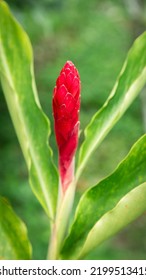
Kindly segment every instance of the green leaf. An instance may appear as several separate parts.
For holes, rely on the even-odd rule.
[[[63,246],[61,258],[66,259],[74,259],[79,258],[82,250],[84,246],[89,233],[95,225],[95,224],[100,225],[102,217],[108,212],[109,217],[111,214],[111,210],[115,208],[114,213],[116,219],[114,222],[112,233],[116,232],[120,227],[121,219],[123,219],[123,212],[122,208],[116,212],[116,206],[119,202],[125,196],[130,192],[132,197],[132,190],[146,181],[146,135],[144,135],[133,147],[128,155],[120,164],[117,168],[111,175],[100,182],[95,186],[86,191],[81,198],[77,208],[73,224],[72,224],[70,232]],[[139,203],[141,198],[141,206],[142,208],[139,212],[141,213],[146,210],[146,201],[145,190],[143,194],[142,192],[143,188],[140,189],[142,190],[137,192],[137,196],[138,197],[134,196],[135,204]],[[106,237],[111,234],[106,231],[111,231],[112,224],[108,230],[108,226],[104,225],[102,227],[103,231],[100,233],[98,242],[98,234],[97,239],[94,243],[94,245],[99,242],[100,244],[100,237],[102,233],[102,241],[106,239]],[[125,215],[124,218],[125,219],[122,226],[126,225],[130,221],[137,217],[137,207],[134,211],[134,206],[131,201],[132,209],[134,212],[131,213],[131,217]],[[130,204],[126,203],[127,207],[130,207]]]
[[[14,212],[10,205],[8,203],[4,198],[0,197],[0,259],[7,260],[27,260],[31,259],[31,245],[28,239],[26,226],[24,224],[20,219]]]
[[[79,258],[84,258],[89,252],[100,244],[107,239],[112,236],[141,215],[146,209],[146,183],[143,183],[143,184],[139,186],[134,189],[121,199],[115,208],[105,214],[95,225],[91,230],[88,235],[85,243],[80,253]]]
[[[78,179],[92,153],[98,146],[111,129],[116,123],[124,113],[135,98],[139,93],[146,82],[146,31],[135,41],[132,47],[129,52],[120,74],[111,93],[109,97],[103,106],[93,117],[91,121],[85,130],[85,139],[80,149],[78,166],[77,175]]]
[[[36,196],[44,208],[51,219],[54,217],[56,206],[58,182],[58,177],[56,169],[52,162],[52,152],[48,144],[48,137],[50,133],[50,125],[49,121],[42,110],[39,102],[35,83],[33,65],[33,57],[31,45],[28,36],[14,18],[4,1],[0,1],[0,76],[3,89],[7,104],[20,144],[28,167],[30,184]]]

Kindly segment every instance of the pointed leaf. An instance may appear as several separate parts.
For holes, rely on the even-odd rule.
[[[91,121],[85,130],[85,139],[80,149],[79,160],[78,164],[77,177],[78,178],[83,170],[88,160],[92,153],[99,145],[111,129],[121,117],[139,93],[146,82],[146,31],[135,41],[132,47],[129,52],[120,74],[111,93],[109,97],[103,106],[93,117]]]
[[[117,204],[122,198],[135,188],[146,181],[146,135],[144,135],[133,147],[128,155],[111,175],[100,182],[95,186],[86,191],[80,200],[76,212],[74,220],[69,235],[66,240],[63,248],[61,257],[66,259],[71,258],[78,258],[87,238],[88,234],[98,221],[108,212],[115,208]],[[116,218],[117,225],[116,223],[114,230],[116,233],[116,227],[119,228],[118,220],[119,218],[119,224],[123,213],[121,207],[121,211]],[[146,197],[140,193],[141,197],[141,203],[143,206],[143,211],[146,209],[145,204]],[[135,219],[133,218],[134,213],[137,218],[137,213],[136,211],[133,213],[131,213],[131,220]],[[103,238],[107,236],[107,232],[103,230]],[[125,225],[127,224],[126,217],[125,218]],[[139,202],[139,196],[137,199]],[[116,216],[116,209],[115,214]]]
[[[0,197],[0,259],[7,260],[27,260],[31,259],[31,245],[28,239],[27,235],[27,231],[26,227],[22,221],[20,220],[6,200]]]
[[[33,190],[38,199],[41,203],[48,214],[53,219],[56,207],[57,194],[58,178],[56,170],[52,162],[52,158],[51,157],[52,153],[48,145],[48,136],[50,132],[50,124],[47,118],[42,111],[38,98],[35,83],[33,65],[32,50],[30,42],[28,37],[9,11],[8,7],[4,1],[0,1],[0,76],[3,89],[11,117],[20,143],[28,167],[30,182]]]

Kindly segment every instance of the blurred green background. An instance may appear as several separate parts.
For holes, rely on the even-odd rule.
[[[36,80],[38,92],[42,107],[51,120],[52,132],[50,143],[52,147],[56,164],[57,164],[57,152],[53,129],[52,110],[51,106],[52,92],[57,77],[66,60],[72,60],[78,69],[81,77],[82,87],[82,102],[80,118],[81,118],[81,129],[80,144],[83,140],[83,130],[90,120],[92,116],[102,105],[108,96],[113,86],[121,68],[127,53],[135,38],[146,29],[146,1],[138,0],[66,0],[18,0],[8,1],[14,15],[22,25],[28,34],[32,43],[34,52],[34,61]],[[0,128],[0,194],[8,198],[16,212],[21,217],[28,227],[28,234],[33,246],[33,259],[45,259],[47,252],[49,233],[49,229],[48,220],[43,210],[32,193],[28,183],[28,176],[26,167],[7,108],[1,89],[0,92],[0,113],[1,117]],[[109,134],[92,157],[79,182],[78,187],[77,199],[85,188],[93,185],[114,170],[116,166],[127,153],[133,144],[146,130],[146,98],[143,92],[135,101],[119,122]],[[88,259],[146,259],[146,216],[145,214],[114,237],[107,241],[86,258]]]

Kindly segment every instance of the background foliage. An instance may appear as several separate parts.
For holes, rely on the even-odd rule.
[[[69,59],[73,61],[79,70],[81,76],[82,86],[81,129],[82,131],[93,114],[103,103],[111,90],[125,58],[127,51],[136,37],[145,30],[146,24],[146,7],[144,1],[133,1],[131,6],[131,1],[97,0],[72,0],[68,1],[62,0],[49,0],[35,1],[31,0],[23,1],[20,0],[14,1],[9,0],[8,2],[13,12],[28,34],[31,40],[34,51],[36,81],[42,106],[45,112],[50,118],[53,132],[52,111],[51,105],[52,93],[56,78],[65,61]],[[49,232],[47,217],[28,186],[27,171],[15,133],[8,112],[4,98],[1,91],[0,98],[0,112],[1,116],[0,131],[0,193],[8,198],[16,212],[24,221],[28,228],[28,234],[34,248],[33,259],[45,259],[47,247]],[[122,158],[126,155],[132,145],[143,133],[146,129],[145,102],[145,98],[143,92],[136,100],[105,140],[89,162],[88,166],[81,177],[78,187],[77,199],[84,188],[97,182],[111,172]],[[86,258],[105,259],[144,259],[146,247],[145,231],[146,225],[146,216],[144,215],[128,227],[115,237],[107,241]],[[53,149],[55,158],[57,165],[57,155],[54,135],[52,132],[51,141],[51,145]],[[80,141],[84,138],[81,132]]]

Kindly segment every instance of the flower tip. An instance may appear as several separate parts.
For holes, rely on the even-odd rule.
[[[64,68],[69,68],[72,67],[70,68],[75,67],[74,63],[70,60],[67,60],[64,66]]]
[[[67,60],[66,63],[73,65],[75,64],[70,60]]]

